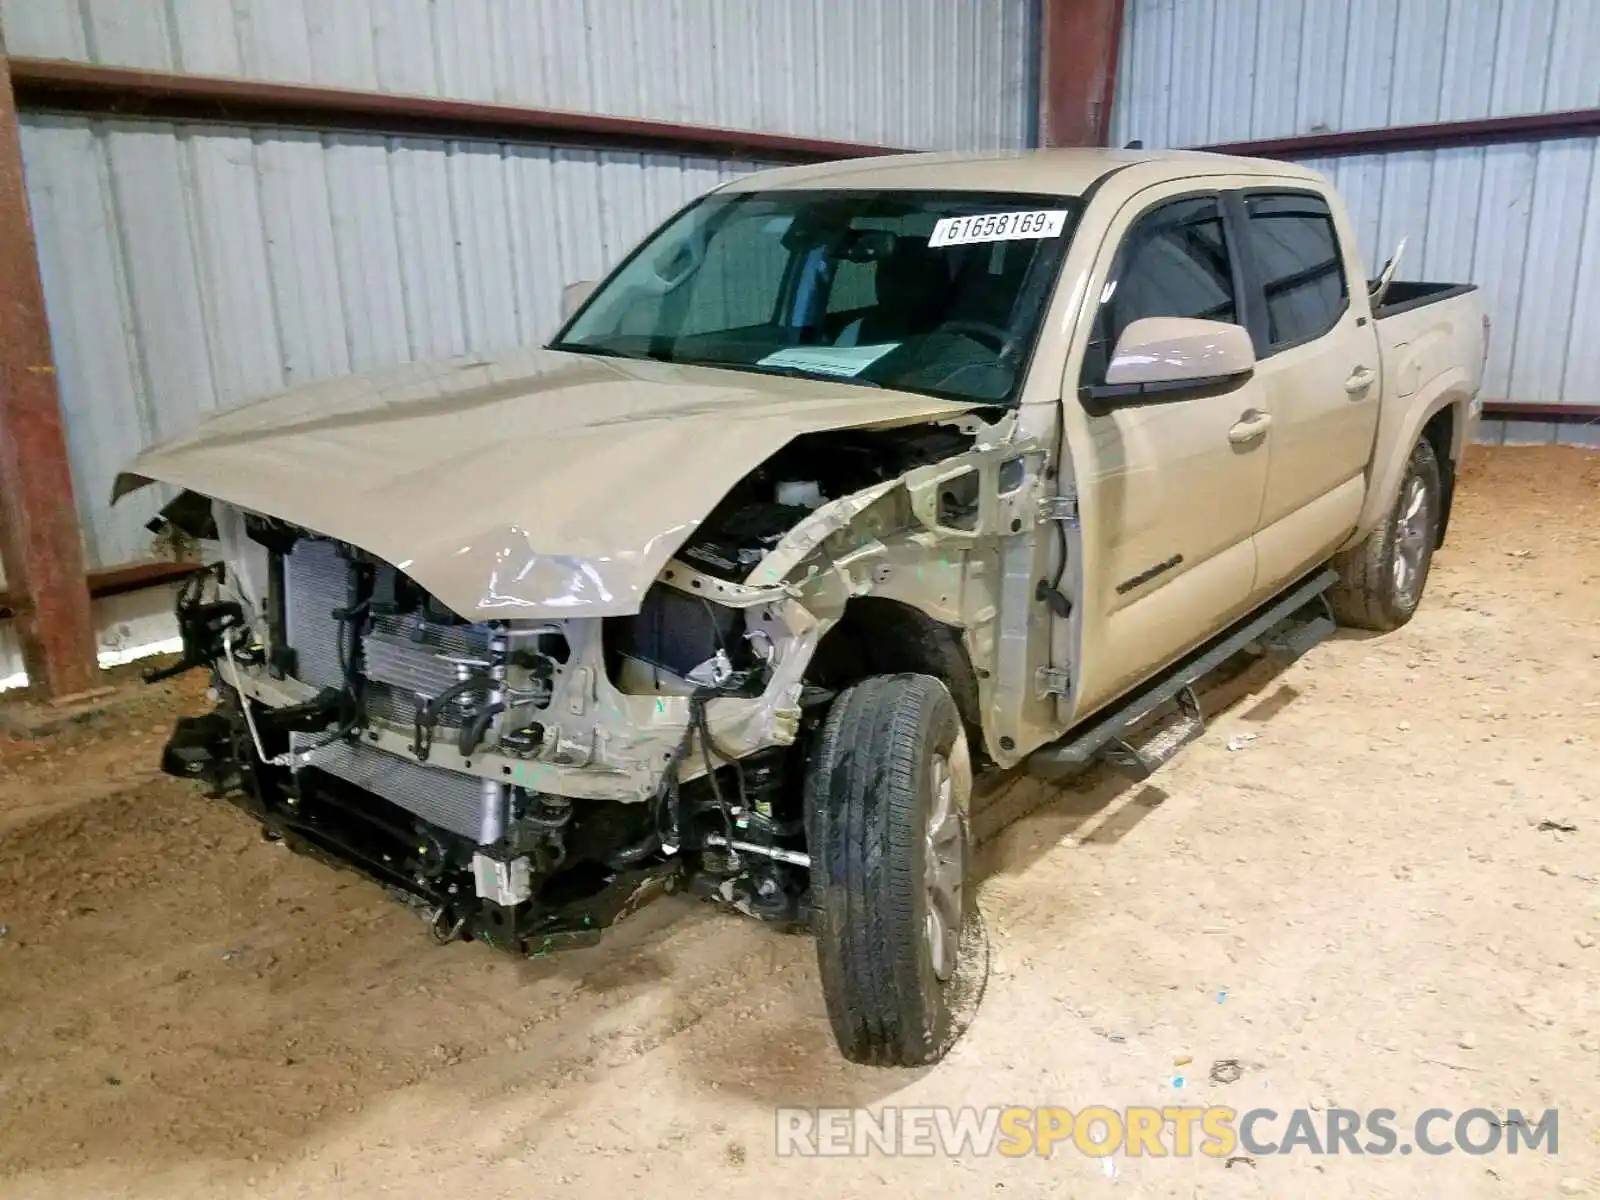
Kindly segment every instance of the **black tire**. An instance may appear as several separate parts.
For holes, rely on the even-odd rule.
[[[958,708],[942,682],[924,674],[874,676],[842,692],[834,701],[812,751],[806,781],[814,917],[821,980],[830,1019],[841,1053],[853,1062],[914,1067],[938,1061],[954,1040],[952,1009],[963,928],[973,927],[970,886],[958,886],[953,937],[935,937],[927,931],[934,890],[928,873],[931,816],[939,807],[939,779],[946,778],[958,839],[942,842],[938,860],[947,864],[943,878],[966,883],[969,837],[966,802],[971,792],[970,756]],[[930,937],[942,948],[937,961]]]
[[[1392,510],[1366,540],[1337,556],[1333,564],[1342,576],[1329,595],[1337,618],[1344,625],[1378,631],[1395,630],[1409,621],[1420,604],[1438,537],[1442,493],[1440,471],[1433,447],[1421,439],[1413,449]],[[1408,571],[1397,574],[1397,561],[1407,563]],[[1421,511],[1411,511],[1420,491]]]

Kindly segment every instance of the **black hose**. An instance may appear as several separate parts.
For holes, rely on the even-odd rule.
[[[419,698],[414,717],[414,736],[413,751],[420,763],[426,761],[431,750],[432,732],[444,710],[451,702],[471,692],[484,690],[495,686],[495,680],[485,676],[474,676],[454,683],[424,705]]]
[[[643,839],[610,853],[604,860],[606,865],[614,869],[623,869],[634,866],[660,850],[662,843],[659,831],[652,826]]]
[[[457,745],[458,751],[463,757],[471,755],[482,741],[495,716],[504,711],[507,706],[503,703],[495,703],[486,706],[474,713],[470,720],[461,727]]]

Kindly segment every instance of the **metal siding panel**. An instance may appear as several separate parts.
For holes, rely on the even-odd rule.
[[[1139,135],[1131,132],[1141,121],[1136,108],[1151,86],[1142,69],[1140,31],[1136,19],[1143,6],[1139,2],[1125,3],[1119,45],[1119,62],[1110,123],[1112,145],[1121,146]]]
[[[1144,128],[1135,128],[1131,137],[1143,140],[1148,148],[1165,148],[1176,144],[1172,139],[1169,115],[1174,99],[1173,73],[1175,38],[1175,0],[1145,0],[1143,8],[1142,35],[1144,57],[1141,74],[1149,83],[1149,95],[1143,115]]]
[[[1497,51],[1490,105],[1490,116],[1500,116],[1541,111],[1550,59],[1556,0],[1516,0],[1501,9]]]
[[[218,408],[227,408],[284,386],[283,359],[267,255],[254,144],[249,131],[209,130],[186,139],[196,202],[194,229],[215,398]]]
[[[593,5],[586,2],[576,6],[569,0],[538,0],[541,19],[541,39],[554,53],[554,69],[548,74],[546,103],[556,107],[598,111],[593,80],[606,65],[608,55],[600,55],[598,63],[591,61],[589,24]]]
[[[42,3],[38,0],[0,0],[0,28],[9,54],[84,61],[88,56],[81,8],[75,3]]]
[[[1348,26],[1338,128],[1353,129],[1381,127],[1388,122],[1395,70],[1395,46],[1399,5],[1392,0],[1351,0],[1348,9]]]
[[[170,71],[174,66],[172,38],[164,0],[78,0],[84,14],[87,48],[94,61],[123,66]]]
[[[1418,280],[1424,278],[1421,270],[1430,222],[1430,201],[1434,156],[1430,151],[1396,153],[1383,156],[1382,201],[1376,239],[1364,256],[1370,274],[1376,275],[1383,263],[1394,253],[1402,238],[1406,239],[1406,249],[1397,268],[1396,278]]]
[[[543,342],[556,331],[560,321],[560,292],[567,284],[579,281],[559,275],[560,245],[565,232],[559,223],[554,197],[552,152],[549,148],[508,147],[506,156],[508,204],[515,218],[510,225],[510,247],[521,339],[528,344]]]
[[[1600,448],[1600,422],[1588,422],[1581,424],[1565,424],[1557,426],[1557,440],[1558,444],[1596,448]]]
[[[286,382],[293,384],[350,372],[350,357],[343,313],[324,149],[319,135],[286,131],[257,132],[256,138],[268,263],[279,320]]]
[[[310,46],[311,74],[316,83],[328,86],[375,90],[381,86],[374,33],[375,21],[369,0],[339,0],[332,4],[312,3],[306,10],[306,27]]]
[[[590,3],[585,9],[589,34],[587,55],[590,63],[593,92],[590,102],[599,111],[637,113],[647,109],[645,90],[637,58],[638,48],[633,38],[637,27],[627,2]],[[599,47],[605,48],[602,54],[594,51]]]
[[[1025,145],[1036,105],[1031,62],[1036,55],[1035,0],[796,0],[752,5],[744,0],[230,0],[0,0],[0,11],[16,52],[125,65],[503,102],[917,147],[974,148]],[[1184,0],[1196,22],[1207,23],[1206,0]]]
[[[1545,111],[1562,111],[1600,106],[1600,25],[1593,0],[1559,0],[1551,46],[1551,59],[1543,102]]]
[[[1299,49],[1300,81],[1295,110],[1297,133],[1304,134],[1338,130],[1342,128],[1343,88],[1347,46],[1350,27],[1350,10],[1343,5],[1333,6],[1322,0],[1309,0]]]
[[[993,89],[1001,82],[997,74],[984,74],[978,61],[982,50],[979,33],[981,13],[978,6],[965,4],[958,7],[957,35],[951,39],[955,63],[953,78],[957,118],[952,128],[954,148],[983,145],[982,129],[986,109],[995,102]],[[858,100],[863,85],[869,86],[874,75],[864,60],[856,85]],[[857,44],[864,48],[870,44],[864,35]]]
[[[447,12],[434,5],[432,12],[432,34],[435,42],[439,87],[442,95],[490,102],[497,99],[495,63],[497,48],[490,0],[452,0]]]
[[[451,190],[468,349],[475,352],[512,348],[519,342],[514,281],[506,251],[511,239],[503,183],[505,169],[500,146],[480,143],[451,143],[449,158]]]
[[[270,8],[256,5],[237,8],[238,36],[244,72],[247,76],[295,82],[311,82],[315,80],[306,0],[274,0]]]
[[[1254,80],[1248,138],[1261,138],[1293,135],[1296,131],[1301,68],[1301,54],[1306,0],[1262,0],[1259,11],[1254,58]]]
[[[389,164],[395,207],[399,265],[406,308],[410,344],[414,357],[423,360],[457,355],[466,351],[466,338],[445,143],[406,139],[395,142]]]
[[[1128,0],[1124,20],[1122,64],[1112,125],[1118,143],[1141,137],[1151,146],[1175,146],[1573,109],[1600,105],[1600,26],[1592,0],[1357,0]]]
[[[200,298],[200,278],[191,233],[195,224],[192,189],[180,142],[173,127],[141,123],[113,123],[105,127],[114,210],[117,216],[138,366],[144,378],[145,411],[143,426],[149,443],[164,440],[189,429],[216,406]]]
[[[1572,307],[1573,315],[1581,314],[1592,324],[1594,314],[1600,313],[1600,139],[1591,141],[1592,153],[1591,173],[1584,195],[1586,204],[1580,244],[1577,248],[1578,265]],[[1577,331],[1568,345],[1561,399],[1568,403],[1600,404],[1600,339],[1593,335],[1591,326]]]
[[[930,97],[938,86],[928,57],[920,51],[928,44],[926,24],[905,6],[896,4],[895,11],[901,22],[896,35],[898,65],[897,76],[903,83],[906,96]],[[926,146],[933,121],[931,103],[910,103],[896,113],[893,128],[896,135],[889,141],[908,147]]]
[[[1502,445],[1544,445],[1555,444],[1557,427],[1555,423],[1547,421],[1521,421],[1508,419],[1504,422]]]
[[[1216,69],[1213,62],[1212,47],[1214,32],[1213,7],[1208,0],[1177,0],[1174,12],[1173,34],[1176,51],[1172,66],[1172,81],[1168,117],[1168,137],[1172,145],[1183,146],[1204,144],[1207,139],[1210,104],[1209,79]]]
[[[706,115],[720,112],[718,93],[720,78],[714,68],[716,18],[711,6],[692,0],[679,0],[678,18],[674,24],[684,65],[685,77],[681,93],[682,113],[685,120],[702,120]]]
[[[1396,6],[1397,16],[1393,53],[1392,90],[1386,125],[1430,123],[1438,119],[1445,72],[1445,35],[1449,16],[1450,0],[1410,0]]]
[[[598,155],[590,151],[560,149],[553,154],[553,189],[556,218],[563,232],[559,258],[559,278],[564,282],[600,279],[611,257],[604,243],[603,212]]]
[[[373,23],[372,34],[379,86],[382,90],[424,95],[439,95],[436,48],[432,34],[432,5],[426,0],[371,0]]]
[[[31,116],[20,121],[22,153],[57,368],[66,436],[89,565],[103,567],[127,558],[117,552],[137,544],[139,527],[155,507],[143,494],[126,501],[113,516],[105,511],[112,481],[128,457],[147,441],[142,381],[137,368],[122,273],[120,235],[109,194],[102,136],[86,119]]]
[[[1469,119],[1489,115],[1491,88],[1495,75],[1502,0],[1451,0],[1445,23],[1444,66],[1439,106],[1439,120],[1444,121]]]
[[[1479,214],[1479,199],[1485,154],[1482,148],[1472,147],[1434,151],[1429,206],[1429,218],[1425,240],[1419,247],[1420,279],[1442,281],[1472,281]]]
[[[1368,155],[1337,160],[1333,175],[1357,233],[1358,243],[1363,261],[1370,265],[1383,260],[1378,255],[1384,196],[1384,155]]]
[[[1540,146],[1535,173],[1527,250],[1522,263],[1523,285],[1513,366],[1507,395],[1513,401],[1545,404],[1563,401],[1563,372],[1575,338],[1583,338],[1587,330],[1575,323],[1574,303],[1579,283],[1577,271],[1582,249],[1595,153],[1593,139],[1547,142]]]
[[[1527,244],[1537,147],[1525,145],[1486,146],[1482,186],[1479,201],[1479,228],[1494,235],[1479,237],[1471,279],[1482,287],[1485,306],[1493,321],[1496,335],[1492,340],[1482,392],[1488,401],[1507,400],[1514,350],[1520,332],[1518,314],[1523,282],[1523,269]]]
[[[747,5],[718,3],[715,8],[715,53],[714,68],[717,73],[717,107],[712,123],[727,126],[739,124],[738,114],[745,114],[745,123],[754,125],[758,104],[758,92],[751,49],[754,41],[752,27],[753,13]]]
[[[219,4],[212,0],[169,0],[176,50],[175,68],[186,72],[234,76],[246,74],[241,58],[237,20],[232,6]]]
[[[938,149],[955,149],[963,144],[964,113],[977,98],[960,94],[956,86],[961,48],[958,38],[952,31],[959,29],[964,0],[932,0],[937,5],[932,20],[938,32],[934,36],[934,59],[936,76],[941,82],[934,94],[937,128],[928,145]],[[858,81],[852,78],[847,83],[853,93]]]
[[[359,371],[409,360],[412,356],[407,326],[393,192],[389,171],[390,144],[385,138],[341,135],[326,138],[324,154],[341,301],[352,369]]]
[[[1238,64],[1236,69],[1215,71],[1208,104],[1207,142],[1249,138],[1253,110],[1257,68],[1256,47],[1262,24],[1260,0],[1232,0],[1217,9],[1213,53],[1216,61]]]

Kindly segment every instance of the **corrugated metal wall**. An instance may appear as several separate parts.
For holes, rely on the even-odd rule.
[[[1138,137],[1151,146],[1190,146],[1336,131],[1584,108],[1600,104],[1600,13],[1593,0],[1127,0],[1113,132],[1116,145]]]
[[[0,0],[0,18],[11,53],[125,66],[501,102],[913,147],[982,148],[1025,145],[1034,119],[1035,0]]]
[[[33,116],[24,123],[23,146],[86,548],[95,567],[149,557],[148,518],[156,500],[138,495],[111,509],[106,502],[114,475],[138,449],[189,428],[207,412],[305,381],[400,362],[538,342],[555,328],[561,283],[595,277],[667,213],[747,166],[663,156],[307,133],[233,131]]]
[[[1591,0],[1128,0],[1113,135],[1116,145],[1137,137],[1150,146],[1185,146],[1600,106],[1600,7]],[[1383,262],[1403,235],[1409,239],[1399,278],[1472,280],[1481,284],[1495,329],[1484,396],[1489,403],[1600,404],[1600,340],[1589,335],[1583,318],[1600,298],[1600,143],[1591,138],[1478,148],[1404,152],[1306,162],[1334,177],[1352,211],[1368,265]],[[1489,422],[1486,440],[1600,442],[1600,428],[1544,422]]]
[[[203,414],[297,382],[399,362],[540,341],[554,329],[562,284],[597,276],[669,212],[750,165],[674,156],[24,115],[23,149],[86,549],[93,567],[150,557],[144,524],[159,501],[154,489],[112,509],[105,503],[116,471],[143,446],[184,429]],[[914,147],[988,148],[1027,145],[1035,125],[1036,0],[380,0],[0,0],[0,27],[10,53],[107,64],[483,100]],[[101,631],[109,652],[146,627],[120,619]],[[9,631],[0,625],[0,683],[19,671]]]

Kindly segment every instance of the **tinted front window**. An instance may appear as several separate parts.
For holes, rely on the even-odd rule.
[[[671,220],[605,283],[555,343],[558,349],[845,380],[969,400],[1004,403],[1015,399],[1077,217],[1077,200],[1055,196],[962,192],[829,190],[715,194]]]
[[[1321,198],[1309,195],[1289,194],[1247,198],[1251,244],[1265,290],[1270,345],[1279,347],[1321,336],[1333,328],[1346,307],[1348,295],[1337,238],[1328,206]]]
[[[1234,323],[1237,319],[1233,281],[1223,222],[1214,196],[1168,202],[1141,216],[1126,234],[1112,277],[1099,310],[1085,361],[1084,378],[1087,383],[1103,383],[1105,368],[1121,334],[1133,321],[1149,317],[1189,317]]]

